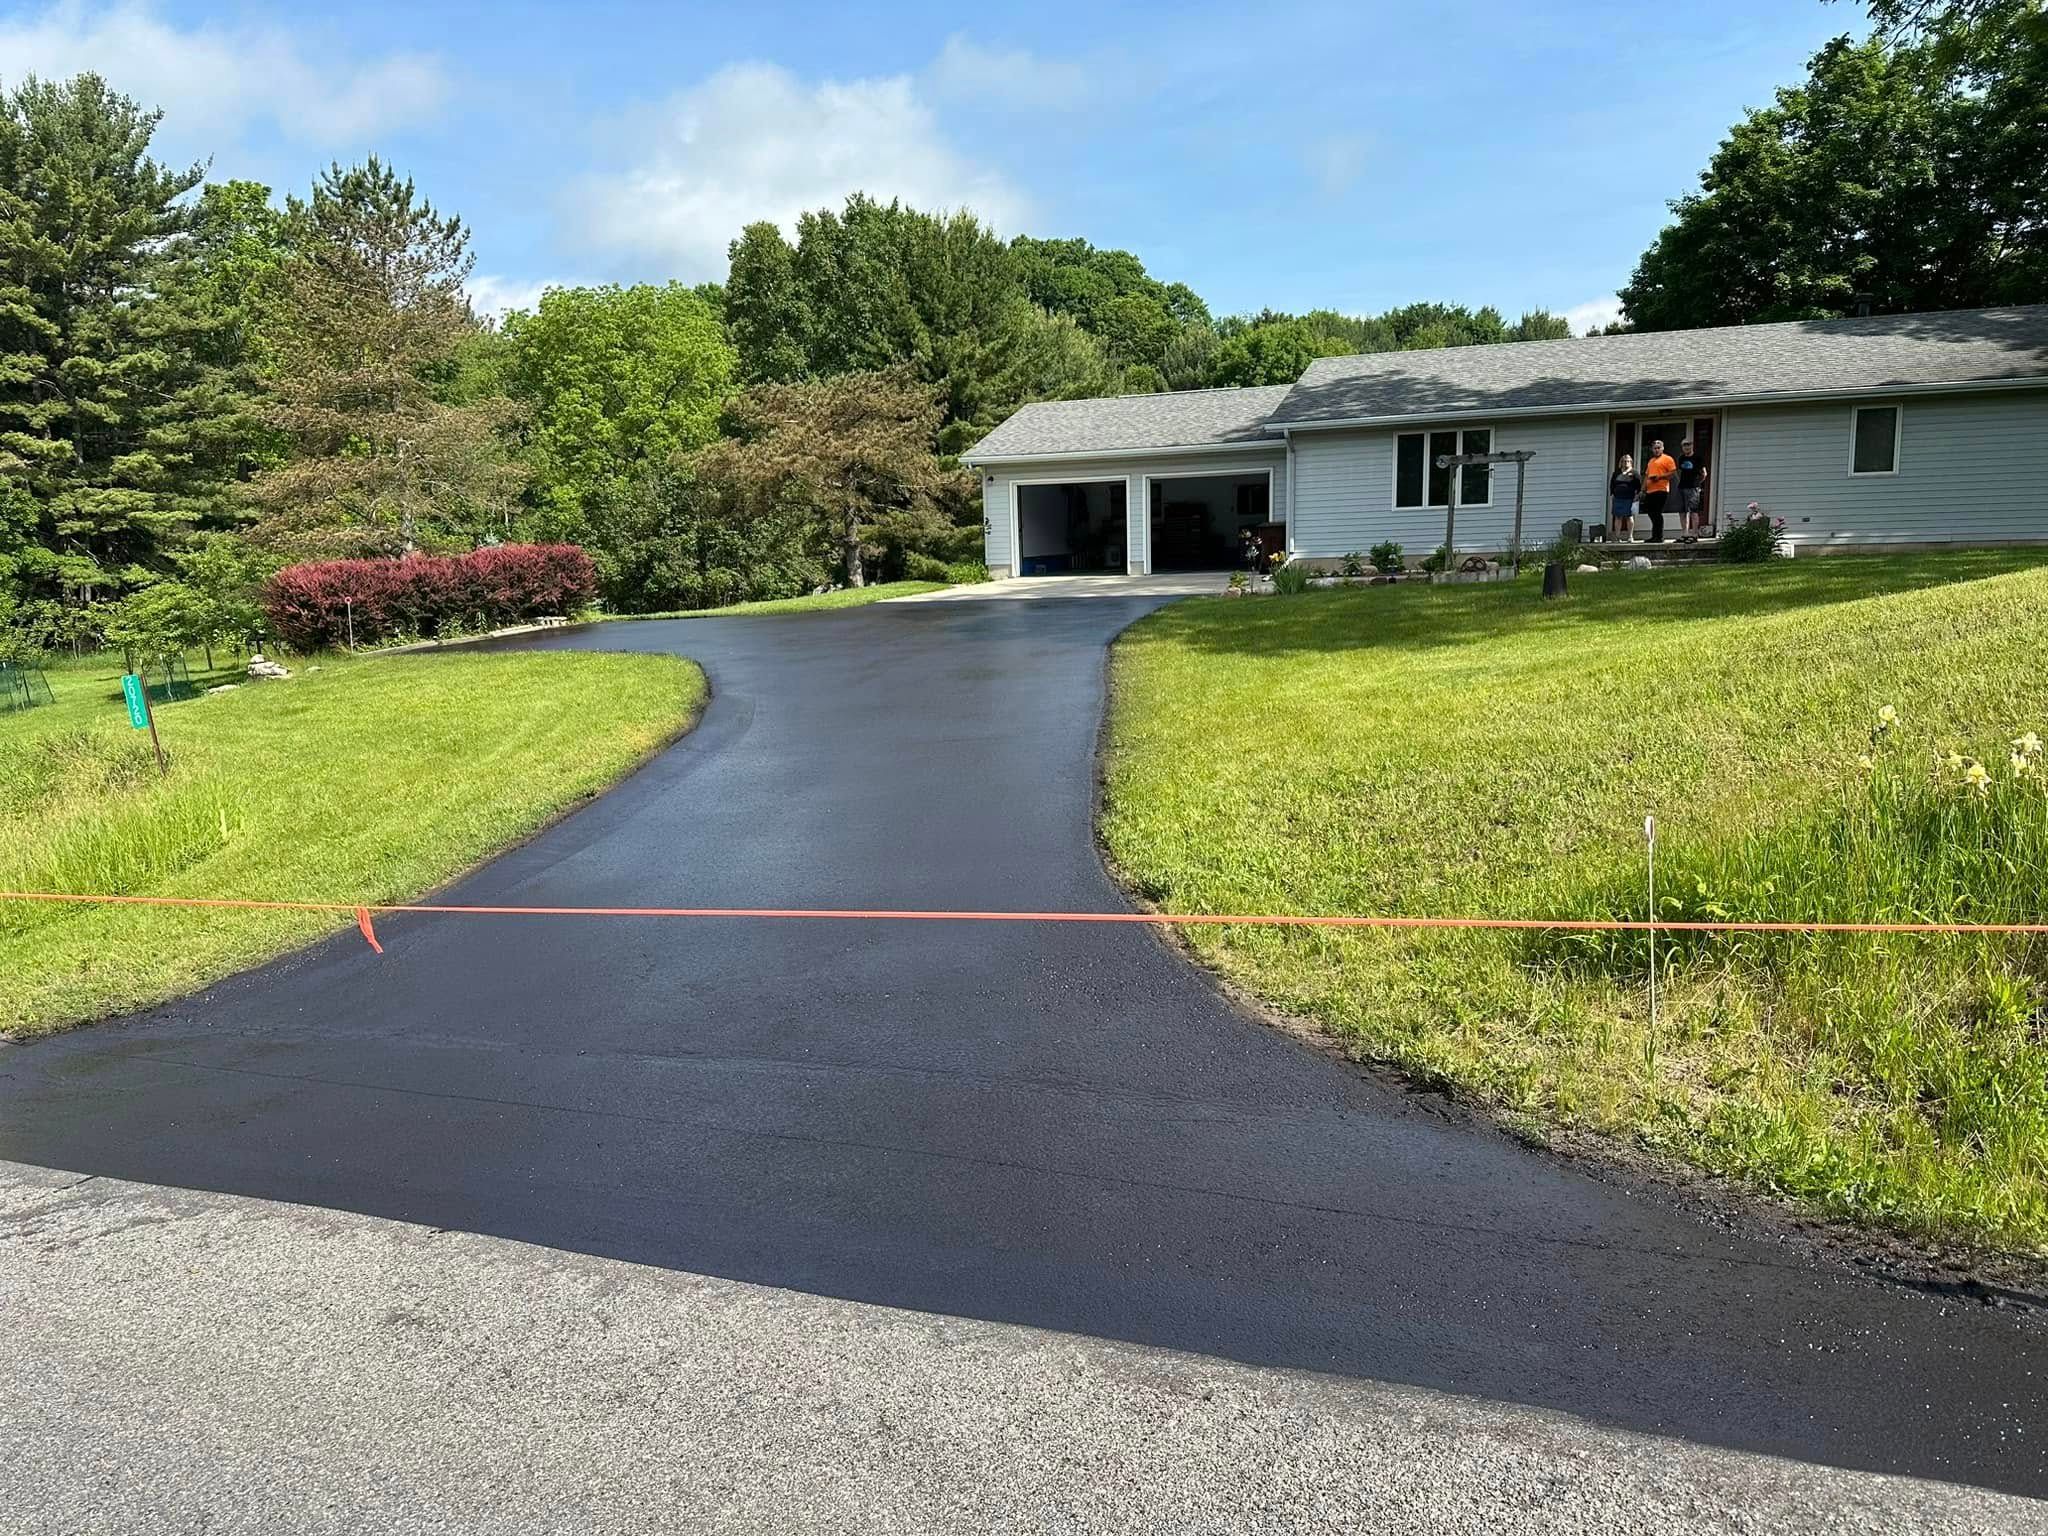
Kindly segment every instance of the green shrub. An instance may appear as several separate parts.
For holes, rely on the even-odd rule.
[[[1347,578],[1361,577],[1367,572],[1366,557],[1360,553],[1355,551],[1346,554],[1343,558],[1341,566],[1341,574]]]
[[[970,584],[984,582],[990,579],[987,566],[979,560],[948,561],[920,551],[906,551],[903,560],[903,580],[941,582],[952,584]]]
[[[1722,534],[1718,545],[1720,558],[1728,562],[1749,563],[1766,561],[1779,557],[1778,540],[1784,528],[1782,520],[1773,521],[1767,514],[1755,509],[1752,503],[1752,511],[1748,517],[1734,524]]]
[[[1368,555],[1373,568],[1382,573],[1396,573],[1403,568],[1403,544],[1388,539],[1374,545]]]
[[[1307,565],[1298,561],[1290,561],[1275,567],[1270,576],[1275,593],[1281,595],[1299,595],[1307,590],[1313,573]]]

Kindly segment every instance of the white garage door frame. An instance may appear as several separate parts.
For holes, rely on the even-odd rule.
[[[1268,521],[1284,520],[1275,518],[1275,469],[1270,465],[1250,469],[1195,471],[1168,471],[1155,474],[1147,473],[1139,477],[1145,517],[1144,570],[1148,575],[1156,569],[1150,541],[1149,515],[1151,486],[1154,481],[1173,481],[1218,478],[1236,480],[1248,480],[1260,475],[1265,477],[1268,489]],[[1290,523],[1289,528],[1290,550],[1292,534]]]
[[[1010,479],[1008,512],[1012,573],[1022,577],[1025,558],[1022,553],[1019,491],[1026,487],[1051,485],[1055,486],[1124,485],[1126,493],[1126,571],[1131,570],[1133,553],[1136,547],[1132,538],[1135,491],[1139,477],[1128,475],[1073,476],[1065,475]]]

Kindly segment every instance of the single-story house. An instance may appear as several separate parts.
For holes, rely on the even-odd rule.
[[[1707,469],[1704,493],[1711,529],[1724,528],[1753,502],[1783,521],[1799,552],[2048,543],[2048,305],[1605,336],[1318,359],[1294,385],[1036,403],[1020,409],[962,457],[983,475],[986,559],[995,574],[1209,569],[1234,565],[1243,529],[1279,523],[1291,556],[1328,563],[1392,539],[1417,559],[1442,543],[1451,473],[1459,473],[1458,550],[1499,551],[1510,543],[1516,487],[1514,464],[1436,469],[1438,455],[1525,450],[1524,544],[1546,544],[1569,518],[1599,529],[1608,511],[1608,476],[1622,451],[1644,465],[1649,442],[1692,440]]]

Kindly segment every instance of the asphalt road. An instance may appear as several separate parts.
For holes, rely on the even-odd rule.
[[[2048,1331],[2012,1312],[1931,1298],[1729,1234],[1378,1087],[1242,1015],[1162,941],[1142,928],[426,917],[381,921],[382,959],[351,934],[148,1015],[0,1054],[0,1156],[53,1169],[313,1204],[864,1303],[1050,1329],[1567,1412],[1607,1426],[1846,1467],[2048,1493]],[[552,638],[551,645],[677,649],[707,666],[715,697],[699,729],[612,794],[451,890],[448,900],[504,903],[1103,908],[1121,901],[1093,852],[1089,806],[1106,640],[1149,601],[889,605],[833,615],[613,626]]]
[[[0,1165],[0,1530],[14,1536],[118,1532],[165,1536],[641,1535],[661,1533],[1123,1536],[1730,1536],[2048,1536],[2048,1503],[1943,1483],[1830,1468],[1610,1429],[1554,1412],[1386,1384],[1259,1367],[1038,1329],[888,1308],[301,1206]]]

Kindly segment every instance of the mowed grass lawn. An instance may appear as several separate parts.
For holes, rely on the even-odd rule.
[[[2048,804],[2038,765],[2012,767],[2012,739],[2048,731],[2048,569],[2037,556],[1976,553],[1575,576],[1568,601],[1544,604],[1536,584],[1334,590],[1289,598],[1182,601],[1139,624],[1115,648],[1103,834],[1114,863],[1160,908],[1196,912],[1645,916],[1643,816],[1657,814],[1664,917],[2039,920],[2048,906]],[[1480,1099],[1529,1129],[1564,1125],[1632,1139],[1842,1216],[2006,1251],[2048,1253],[2048,946],[2033,938],[1722,938],[1666,943],[1659,1026],[1649,1026],[1647,941],[1502,933],[1243,929],[1190,929],[1187,940],[1218,970],[1284,1010],[1322,1024],[1355,1052]]]
[[[289,679],[158,706],[159,729],[172,758],[170,778],[160,781],[146,733],[130,728],[120,701],[118,667],[102,658],[51,670],[57,703],[0,717],[0,889],[384,903],[415,898],[608,785],[689,725],[705,694],[701,672],[676,658],[576,653],[426,655],[314,663]],[[350,921],[335,914],[76,906],[0,901],[0,1032],[29,1036],[193,990]]]

